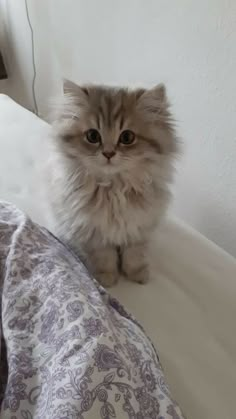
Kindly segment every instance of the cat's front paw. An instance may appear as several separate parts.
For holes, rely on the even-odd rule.
[[[107,288],[114,286],[118,281],[118,275],[114,273],[113,273],[100,272],[96,273],[95,277],[100,284],[104,287]]]
[[[134,271],[129,273],[126,277],[127,280],[141,284],[146,284],[149,280],[149,276],[150,276],[148,267],[146,265]]]

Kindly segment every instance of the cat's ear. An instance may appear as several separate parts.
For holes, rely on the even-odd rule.
[[[63,79],[63,88],[64,94],[70,94],[75,91],[77,90],[77,85],[73,82],[67,79]]]
[[[135,92],[136,100],[138,101],[142,95],[146,92],[146,89],[144,88],[139,88],[135,90]]]
[[[88,97],[88,88],[87,90],[86,86],[80,86],[73,82],[67,79],[64,79],[63,82],[63,90],[65,95],[70,95],[76,97],[84,97],[82,98]]]
[[[76,119],[82,109],[86,109],[89,107],[88,92],[86,86],[80,86],[70,80],[64,79],[63,82],[63,87],[64,95],[61,95],[60,101],[56,104],[53,117],[54,120],[63,119],[72,119],[70,120]]]
[[[156,100],[158,100],[163,103],[166,103],[167,101],[166,86],[162,83],[155,86],[155,87],[147,91],[150,95],[156,98]]]
[[[166,93],[166,89],[164,84],[158,84],[158,85],[150,89],[145,90],[139,99],[139,103],[142,107],[144,109],[148,112],[155,113],[160,113],[168,108],[168,102]]]

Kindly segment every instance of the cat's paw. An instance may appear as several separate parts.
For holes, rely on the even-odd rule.
[[[108,288],[114,286],[118,281],[118,275],[114,273],[98,272],[95,276],[95,277],[97,280],[103,287]]]
[[[150,276],[148,267],[146,266],[143,267],[133,272],[130,272],[129,275],[126,276],[126,279],[132,282],[135,282],[141,284],[146,284],[149,280],[149,276]]]

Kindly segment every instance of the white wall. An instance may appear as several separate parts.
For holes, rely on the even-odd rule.
[[[184,155],[179,165],[175,193],[174,212],[230,252],[236,256],[236,79],[236,0],[147,0],[47,0],[28,0],[35,34],[35,43],[37,63],[37,96],[41,112],[45,113],[45,104],[49,96],[59,89],[56,55],[59,63],[60,75],[79,82],[88,81],[121,84],[140,84],[149,85],[164,81],[167,85],[170,97],[173,103],[173,110],[178,120],[179,132],[184,142]],[[23,7],[24,1],[7,0],[12,7],[12,15],[11,23],[16,29],[22,16],[15,8],[16,3]],[[28,59],[23,60],[21,68],[33,71],[28,48]],[[21,49],[18,40],[16,45],[21,58],[27,53]],[[21,32],[28,30],[25,21]]]

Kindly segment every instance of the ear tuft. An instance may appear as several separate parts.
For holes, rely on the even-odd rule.
[[[150,89],[147,90],[145,96],[149,98],[154,101],[158,102],[160,105],[164,105],[168,103],[167,102],[166,88],[164,84],[159,84],[154,87]]]
[[[73,82],[67,79],[64,79],[63,82],[63,90],[65,95],[69,95],[75,97],[79,97],[84,98],[89,96],[89,94],[87,86],[80,86]]]
[[[73,82],[67,79],[63,79],[63,90],[65,94],[70,94],[74,93],[78,90],[78,86]]]
[[[164,84],[160,83],[162,84],[159,84],[152,89],[151,90],[156,97],[157,98],[162,102],[166,102],[167,100],[166,92],[166,88]]]
[[[151,89],[147,89],[140,97],[139,102],[139,107],[144,111],[150,114],[155,115],[166,115],[167,110],[169,106],[166,94],[166,89],[164,84],[159,84]]]
[[[144,88],[137,88],[135,91],[135,95],[137,102],[141,97],[146,91],[146,89]]]

